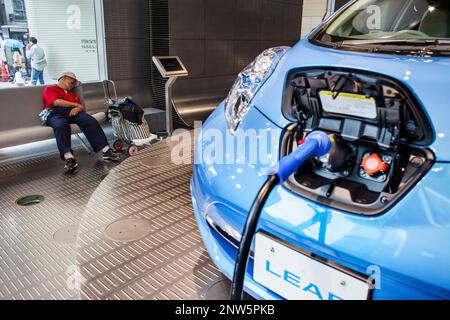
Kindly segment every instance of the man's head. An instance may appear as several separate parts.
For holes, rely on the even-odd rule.
[[[35,37],[30,37],[29,42],[33,44],[34,45],[35,45],[39,42],[38,41]]]
[[[70,72],[66,72],[64,73],[63,73],[59,76],[58,81],[59,86],[65,90],[70,91],[71,91],[75,88],[80,85],[80,83],[77,79],[76,75],[74,73]]]

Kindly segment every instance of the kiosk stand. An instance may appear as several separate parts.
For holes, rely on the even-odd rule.
[[[178,56],[154,56],[152,59],[162,76],[164,78],[168,79],[166,83],[165,90],[165,97],[166,119],[166,130],[169,136],[173,134],[173,120],[172,89],[174,84],[179,77],[188,76],[189,74],[186,68],[183,64]]]

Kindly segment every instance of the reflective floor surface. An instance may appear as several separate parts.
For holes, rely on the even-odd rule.
[[[54,140],[38,145],[0,151],[0,299],[227,299],[230,285],[211,262],[202,244],[191,207],[189,180],[192,174],[192,165],[175,165],[170,160],[170,155],[175,144],[167,140],[147,147],[136,156],[125,160],[118,165],[101,161],[98,156],[89,154],[78,145],[76,149],[81,169],[75,177],[67,177],[62,174],[62,163],[55,152]],[[22,207],[16,204],[17,198],[35,194],[44,196],[45,200],[39,204]]]

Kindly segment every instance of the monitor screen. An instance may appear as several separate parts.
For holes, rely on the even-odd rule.
[[[183,71],[184,69],[182,65],[180,63],[178,59],[174,58],[160,58],[161,63],[162,65],[166,71],[167,72],[172,72]]]
[[[189,76],[189,74],[186,68],[178,56],[154,56],[152,59],[158,70],[164,78]]]

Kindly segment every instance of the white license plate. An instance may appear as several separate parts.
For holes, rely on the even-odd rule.
[[[256,242],[254,266],[254,277],[255,281],[284,298],[290,300],[368,300],[370,289],[369,284],[365,281],[349,274],[343,272],[333,267],[329,266],[278,242],[259,232],[256,236]]]

